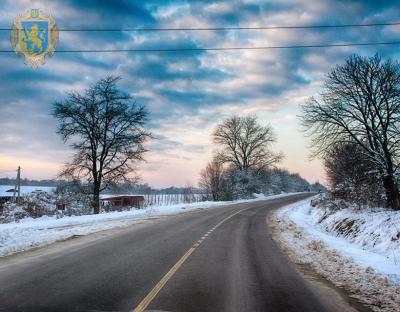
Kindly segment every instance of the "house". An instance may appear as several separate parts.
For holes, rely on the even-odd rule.
[[[118,195],[114,196],[109,196],[101,198],[101,202],[103,207],[108,205],[109,210],[119,210],[125,208],[134,207],[142,209],[144,206],[144,196],[140,195]]]

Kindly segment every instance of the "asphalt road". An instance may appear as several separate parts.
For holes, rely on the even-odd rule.
[[[268,311],[354,311],[363,309],[345,295],[321,282],[311,282],[296,270],[272,239],[266,220],[267,214],[272,210],[310,196],[302,194],[279,199],[232,205],[151,220],[144,224],[135,225],[127,229],[92,235],[17,255],[0,259],[0,311],[58,311],[160,311],[205,312]]]

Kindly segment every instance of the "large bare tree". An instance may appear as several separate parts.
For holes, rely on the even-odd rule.
[[[223,163],[233,164],[237,169],[246,171],[251,170],[256,173],[278,162],[282,159],[283,155],[275,153],[271,151],[271,146],[276,140],[275,136],[272,129],[269,125],[261,125],[255,116],[246,116],[244,117],[234,116],[224,120],[222,123],[217,126],[213,133],[213,142],[218,145],[219,149],[217,152],[216,158]]]
[[[349,142],[359,145],[362,151],[374,164],[378,170],[385,190],[388,206],[394,209],[400,209],[400,199],[396,177],[399,167],[400,143],[400,66],[397,61],[389,60],[384,61],[377,55],[370,58],[355,55],[348,58],[344,64],[336,66],[327,76],[323,91],[318,98],[311,98],[302,108],[302,120],[308,132],[312,137],[315,155],[326,155],[332,145]]]
[[[109,76],[101,80],[82,93],[76,92],[69,92],[65,100],[54,103],[52,115],[59,120],[58,132],[65,142],[70,141],[75,153],[72,162],[67,164],[61,175],[87,179],[92,188],[94,214],[99,212],[99,193],[111,184],[129,179],[129,175],[134,172],[136,162],[143,160],[143,155],[146,151],[143,144],[151,135],[143,128],[147,118],[147,112],[143,106],[138,106],[129,94],[122,92],[117,86],[120,77]]]

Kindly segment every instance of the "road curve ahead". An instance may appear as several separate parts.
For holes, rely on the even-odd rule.
[[[136,311],[212,312],[301,311],[356,311],[359,307],[350,305],[351,300],[344,296],[321,295],[311,284],[300,275],[274,242],[266,222],[267,215],[271,210],[306,198],[308,193],[283,198],[225,206],[156,219],[108,234],[96,234],[9,257],[0,260],[0,311],[58,311]]]

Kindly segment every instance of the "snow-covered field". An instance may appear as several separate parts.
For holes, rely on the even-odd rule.
[[[176,214],[197,209],[204,209],[236,203],[276,198],[286,196],[289,194],[281,194],[270,196],[256,195],[256,199],[224,202],[202,202],[187,204],[183,204],[164,206],[152,206],[145,209],[133,209],[128,211],[104,213],[103,214],[65,217],[57,219],[56,217],[43,217],[34,219],[30,218],[23,219],[18,222],[4,224],[0,224],[0,256],[3,256],[37,247],[46,245],[78,235],[85,235],[104,230],[115,228],[125,227],[142,220],[157,216]]]
[[[275,227],[275,238],[289,255],[295,263],[309,263],[318,273],[324,276],[337,285],[344,288],[362,302],[368,304],[374,311],[400,311],[400,212],[388,211],[381,209],[359,211],[348,209],[334,211],[324,208],[311,207],[310,199],[277,210],[272,218],[272,223]]]
[[[25,195],[33,192],[36,191],[52,192],[53,191],[57,188],[53,187],[43,186],[21,186],[21,192],[20,190],[21,195]],[[13,189],[14,189],[15,186],[7,185],[0,185],[0,196],[13,196],[13,192],[7,192],[8,190]]]

